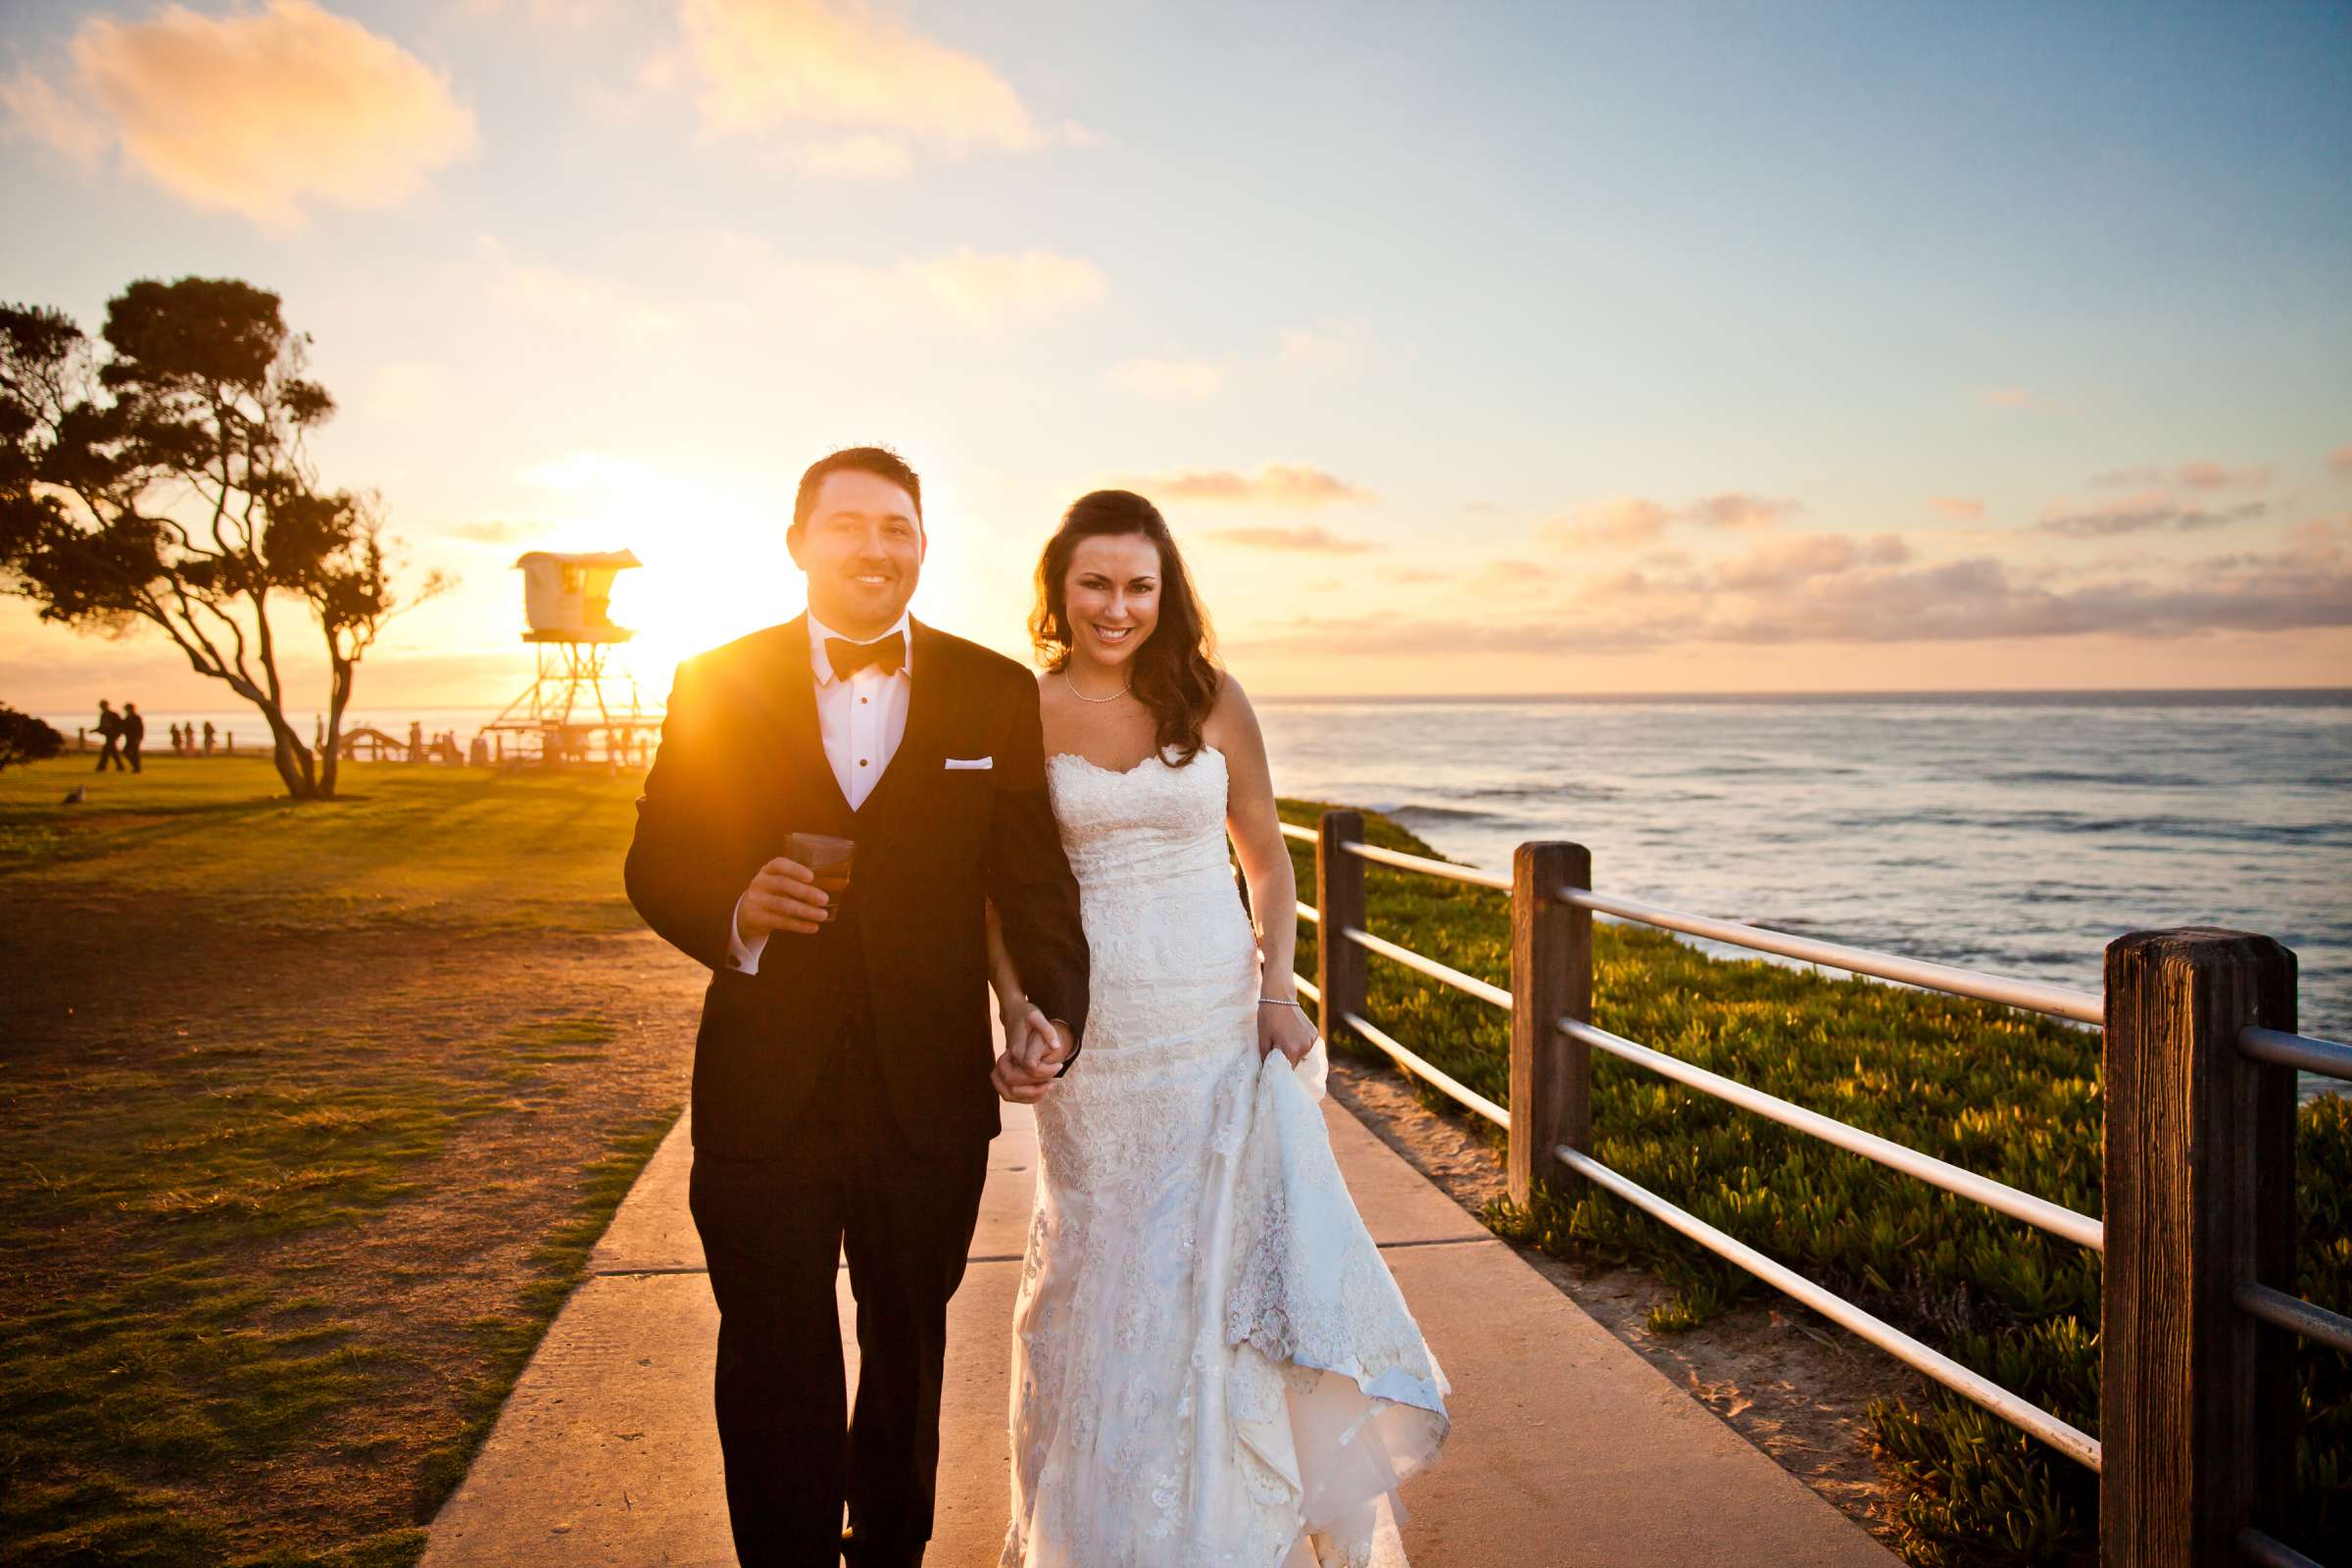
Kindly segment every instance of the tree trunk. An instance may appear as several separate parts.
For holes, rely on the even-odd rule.
[[[257,699],[255,705],[262,714],[272,736],[272,761],[292,800],[299,803],[325,799],[315,774],[313,756],[277,708],[265,700]]]
[[[331,799],[335,797],[339,771],[341,723],[354,686],[355,662],[330,655],[331,678],[324,751],[320,760],[319,790],[322,798]]]

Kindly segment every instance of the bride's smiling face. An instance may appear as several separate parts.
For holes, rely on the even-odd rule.
[[[1162,567],[1156,544],[1142,534],[1092,536],[1076,543],[1064,580],[1064,602],[1073,655],[1090,662],[1115,668],[1130,662],[1157,625]]]

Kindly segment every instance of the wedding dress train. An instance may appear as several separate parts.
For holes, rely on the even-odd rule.
[[[1093,965],[1090,1024],[1080,1060],[1037,1108],[1042,1163],[1014,1324],[1011,1430],[1013,1515],[1001,1562],[1021,1568],[1402,1568],[1395,1489],[1434,1456],[1446,1436],[1446,1382],[1342,1182],[1321,1114],[1322,1046],[1294,1070],[1280,1054],[1257,1055],[1257,953],[1226,859],[1226,760],[1207,747],[1184,768],[1154,759],[1118,773],[1064,754],[1048,764],[1056,816],[1080,887]]]

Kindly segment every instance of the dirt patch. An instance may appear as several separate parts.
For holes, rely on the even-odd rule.
[[[1663,1336],[1647,1327],[1647,1314],[1670,1295],[1658,1279],[1639,1269],[1584,1267],[1521,1247],[1519,1254],[1593,1319],[1817,1494],[1882,1541],[1893,1543],[1894,1484],[1879,1462],[1866,1412],[1875,1398],[1923,1396],[1920,1382],[1898,1363],[1795,1304],[1739,1306],[1696,1329]],[[1330,1093],[1379,1138],[1474,1216],[1506,1191],[1500,1143],[1463,1119],[1431,1110],[1394,1072],[1340,1057],[1332,1062]]]
[[[636,1164],[684,1101],[703,971],[649,935],[466,933],[387,926],[260,938],[186,901],[68,898],[17,882],[0,935],[0,971],[17,978],[0,1030],[0,1143],[13,1152],[0,1320],[15,1348],[0,1357],[0,1404],[38,1418],[95,1407],[98,1418],[2,1444],[19,1503],[0,1509],[0,1540],[38,1541],[43,1554],[163,1543],[139,1510],[164,1495],[185,1543],[144,1562],[219,1561],[276,1551],[293,1560],[413,1529],[447,1490]]]

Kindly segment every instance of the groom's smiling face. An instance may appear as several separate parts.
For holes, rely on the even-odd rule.
[[[843,468],[824,477],[807,520],[788,531],[787,542],[794,561],[807,575],[809,609],[816,618],[847,637],[861,640],[881,635],[899,620],[916,586],[927,546],[915,502],[906,490],[891,480],[860,470]]]

